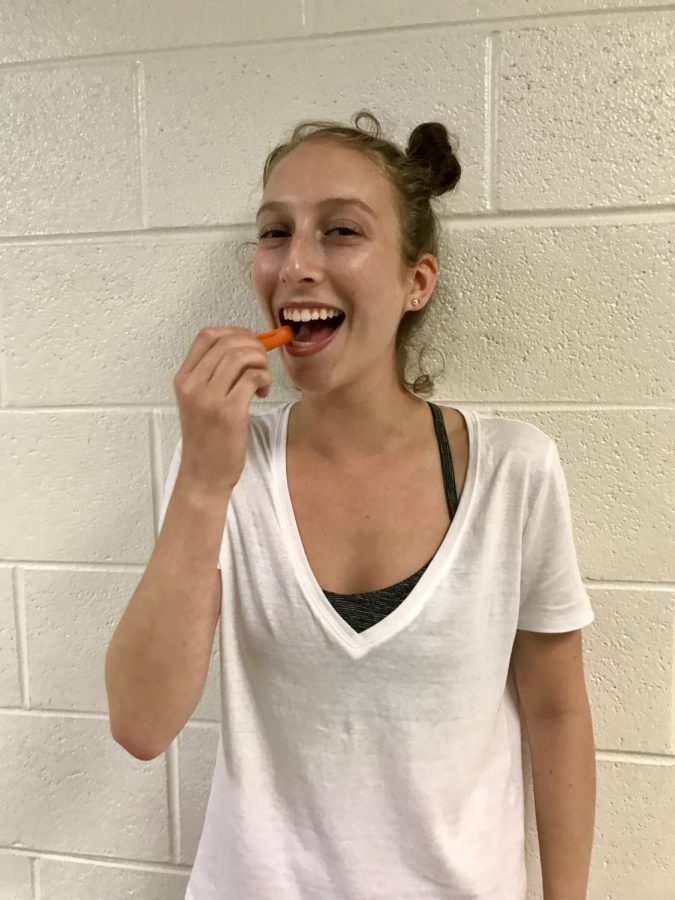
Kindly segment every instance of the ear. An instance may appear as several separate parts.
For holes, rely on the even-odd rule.
[[[425,306],[435,287],[437,282],[439,271],[439,264],[437,259],[432,254],[428,253],[423,255],[418,262],[413,275],[410,291],[408,298],[408,307],[414,309],[420,309]],[[420,302],[417,307],[411,307],[411,300],[415,297],[419,298]]]

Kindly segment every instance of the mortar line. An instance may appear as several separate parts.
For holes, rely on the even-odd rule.
[[[660,411],[669,412],[675,409],[675,400],[668,399],[660,401],[632,401],[620,402],[555,399],[547,399],[528,401],[471,400],[455,396],[451,398],[438,398],[438,403],[451,402],[479,411],[491,412],[493,410],[517,412],[550,411],[594,412],[615,411]],[[37,413],[74,413],[72,414],[111,412],[172,412],[178,414],[175,403],[169,404],[158,404],[136,403],[129,402],[116,404],[108,403],[87,405],[83,404],[63,405],[29,405],[17,407],[8,407],[0,410],[0,419],[3,413],[28,414]],[[281,405],[286,401],[282,400],[259,403],[251,407],[254,415],[264,410]]]
[[[0,845],[0,855],[12,855],[33,857],[37,860],[50,860],[83,864],[94,864],[104,867],[129,870],[133,871],[166,874],[189,873],[192,867],[188,865],[174,865],[170,863],[158,863],[147,862],[121,857],[99,856],[95,854],[71,853],[41,850],[35,847],[20,847],[5,845]]]
[[[177,740],[173,740],[165,752],[166,764],[166,779],[171,861],[179,864],[182,850],[180,791],[180,776],[179,755]],[[152,409],[148,417],[149,461],[151,472],[153,511],[153,528],[156,542],[159,535],[159,517],[163,495],[164,479],[162,444],[162,438],[157,418]]]
[[[9,384],[6,363],[6,344],[4,328],[4,318],[2,312],[2,305],[0,302],[0,409],[9,407]]]
[[[596,750],[596,760],[606,762],[623,762],[628,764],[641,765],[654,765],[666,767],[675,767],[675,755],[671,755],[666,753],[653,753],[633,751]]]
[[[41,861],[39,857],[30,857],[31,883],[32,886],[33,900],[42,900],[41,871]]]
[[[227,49],[239,50],[258,46],[286,49],[291,46],[311,43],[315,45],[330,44],[336,40],[366,41],[391,35],[405,36],[410,33],[428,31],[437,32],[440,28],[461,33],[469,31],[479,36],[497,28],[501,30],[513,30],[522,26],[529,28],[560,23],[564,26],[579,22],[584,23],[589,19],[598,19],[602,23],[650,14],[667,14],[675,10],[675,4],[661,5],[562,11],[542,12],[512,16],[448,21],[443,19],[409,23],[404,25],[384,26],[354,30],[322,32],[318,31],[276,38],[266,37],[207,43],[123,50],[65,56],[13,60],[0,63],[0,73],[4,70],[16,71],[32,69],[129,61],[171,54],[189,53]]]
[[[19,718],[28,718],[39,719],[54,718],[78,720],[88,720],[104,722],[108,722],[108,714],[101,712],[53,709],[44,709],[37,707],[25,708],[0,706],[0,714],[7,716],[13,716]]]
[[[626,580],[622,581],[584,577],[581,582],[590,590],[639,591],[648,591],[654,593],[667,593],[675,590],[675,583],[668,581],[643,582]],[[29,565],[22,563],[22,568],[30,569],[38,571],[63,571],[67,572],[80,571],[100,571],[104,572],[117,571],[128,571],[137,574],[143,572],[146,566],[139,566],[132,570],[112,567],[106,563],[98,566],[74,567],[67,563],[54,564],[50,563],[42,565],[37,564]],[[45,713],[63,715],[100,717],[106,714],[89,711],[56,710],[47,710],[32,706],[29,710],[33,713]],[[10,707],[0,706],[0,710],[12,712],[26,712],[28,708]],[[0,569],[4,567],[0,560]]]
[[[672,657],[671,674],[672,678],[671,697],[671,748],[675,753],[675,616],[672,617]]]
[[[485,77],[488,88],[485,158],[487,185],[488,208],[493,212],[498,209],[498,178],[499,146],[498,139],[499,73],[501,62],[501,41],[499,32],[493,32],[487,39],[486,69]]]
[[[16,564],[12,570],[12,578],[14,602],[16,645],[21,700],[24,710],[29,710],[31,701],[30,696],[30,686],[28,652],[27,628],[25,602],[25,580],[19,568]]]
[[[18,560],[0,559],[0,568],[19,566],[26,570],[49,571],[75,571],[90,572],[103,571],[107,572],[112,571],[135,574],[142,572],[147,564],[140,563],[134,564],[107,562],[78,561],[48,560],[43,561],[37,560]]]
[[[150,409],[148,417],[149,461],[151,476],[153,515],[153,528],[156,542],[159,535],[159,516],[163,494],[163,481],[164,477],[162,457],[162,441],[158,422],[153,409]]]
[[[165,752],[166,760],[167,790],[169,822],[171,841],[171,859],[173,863],[179,864],[182,850],[181,816],[180,797],[180,768],[179,761],[178,742],[175,738]]]
[[[590,227],[606,225],[650,225],[671,224],[675,219],[675,203],[583,208],[539,208],[437,213],[440,224],[451,233],[455,231],[471,231],[477,228],[550,227]],[[255,231],[254,222],[164,226],[83,232],[34,233],[22,235],[0,235],[0,247],[16,245],[27,246],[47,244],[59,245],[93,243],[97,244],[121,242],[129,239],[154,241],[160,238],[201,240],[213,236],[234,240],[240,237],[252,237]]]
[[[18,718],[52,718],[99,721],[107,724],[109,720],[108,714],[104,712],[95,712],[80,710],[45,709],[39,708],[23,709],[19,707],[0,707],[0,715],[11,716]],[[194,729],[219,730],[219,720],[211,720],[196,718],[191,718],[185,727],[189,726]]]
[[[308,37],[313,34],[314,22],[314,3],[310,0],[301,0],[301,24],[304,35]]]
[[[149,202],[148,192],[147,141],[147,124],[145,90],[145,72],[142,60],[137,60],[135,68],[135,102],[137,145],[140,173],[141,219],[143,228],[147,229],[149,222],[149,212],[148,208]]]

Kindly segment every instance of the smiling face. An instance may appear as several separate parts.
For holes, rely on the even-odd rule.
[[[392,189],[376,165],[358,151],[325,139],[301,144],[273,167],[260,204],[279,204],[260,211],[257,217],[258,240],[252,270],[252,286],[270,329],[281,324],[280,311],[286,302],[301,302],[309,307],[315,302],[332,306],[344,312],[346,317],[328,347],[310,356],[293,357],[283,347],[282,358],[291,379],[301,390],[326,391],[371,375],[379,382],[395,376],[395,338],[398,325],[413,296],[431,293],[435,281],[433,256],[423,267],[422,282],[417,283],[413,271],[403,284],[400,279],[399,227]],[[351,198],[364,204],[339,202],[330,198]]]

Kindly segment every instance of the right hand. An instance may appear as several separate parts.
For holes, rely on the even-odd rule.
[[[254,393],[263,398],[268,396],[272,381],[268,366],[267,352],[252,330],[234,327],[205,327],[200,330],[173,382],[180,414],[182,431],[182,453],[179,474],[184,482],[206,493],[218,495],[231,490],[239,480],[245,464],[248,441],[249,404]]]

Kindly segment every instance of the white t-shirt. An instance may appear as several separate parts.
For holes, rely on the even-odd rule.
[[[219,561],[223,598],[219,628],[221,660],[221,731],[203,830],[185,900],[524,900],[526,893],[521,728],[510,660],[517,629],[560,633],[589,625],[595,617],[577,565],[566,482],[555,441],[533,424],[457,407],[467,421],[470,449],[467,475],[457,512],[441,545],[414,589],[390,615],[358,634],[336,612],[313,575],[304,552],[287,485],[285,458],[288,415],[292,402],[251,417],[249,450],[242,476],[231,495]],[[180,462],[180,440],[170,466],[161,513],[162,521]]]

